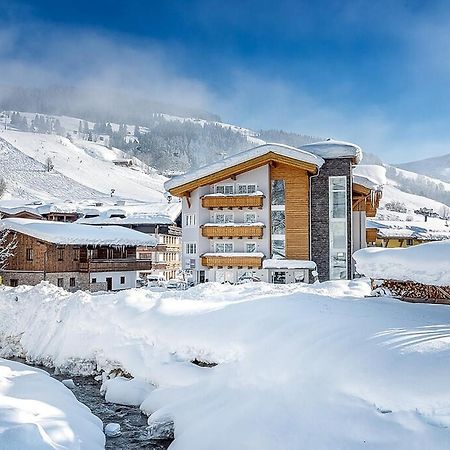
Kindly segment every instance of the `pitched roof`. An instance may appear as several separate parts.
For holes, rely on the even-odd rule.
[[[302,163],[312,171],[316,171],[323,165],[324,161],[321,157],[302,149],[295,148],[284,144],[275,144],[267,143],[236,154],[211,164],[199,168],[182,175],[177,176],[169,180],[165,184],[165,188],[176,195],[183,186],[187,186],[191,183],[204,179],[216,173],[218,178],[223,175],[227,178],[227,171],[245,163],[253,161],[261,165],[271,159],[279,158],[283,160]],[[248,167],[249,170],[254,167]]]
[[[65,245],[100,245],[123,246],[156,246],[156,239],[152,236],[123,227],[115,226],[96,226],[40,220],[34,220],[14,218],[0,220],[0,229],[6,229],[27,235],[51,243]]]

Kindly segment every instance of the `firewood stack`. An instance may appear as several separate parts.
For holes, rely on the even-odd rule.
[[[427,303],[450,304],[450,286],[427,285],[411,281],[400,281],[391,279],[383,280],[375,280],[371,279],[372,290],[374,295],[390,295],[405,301],[419,303]]]

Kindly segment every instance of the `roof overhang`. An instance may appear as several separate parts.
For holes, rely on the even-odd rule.
[[[245,172],[258,168],[267,164],[275,166],[278,164],[284,164],[304,170],[315,175],[318,171],[318,165],[303,161],[270,151],[264,154],[237,164],[226,167],[211,174],[206,175],[179,185],[174,186],[169,188],[169,191],[172,195],[180,197],[189,195],[190,192],[200,187],[219,182],[233,177]]]

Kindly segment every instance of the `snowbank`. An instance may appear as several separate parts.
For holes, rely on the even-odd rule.
[[[72,392],[61,383],[53,379],[44,371],[31,368],[23,364],[0,359],[0,450],[44,450],[48,449],[99,450],[104,448],[105,439],[102,430],[103,426],[101,420],[92,414],[87,407],[77,401]]]
[[[175,422],[175,440],[170,450],[238,450],[359,449],[433,450],[450,448],[450,392],[447,385],[450,368],[450,308],[445,306],[409,304],[391,299],[364,299],[371,289],[365,280],[353,282],[329,282],[313,285],[275,285],[256,283],[233,286],[210,283],[184,291],[153,292],[144,289],[105,294],[69,293],[44,283],[34,287],[3,288],[0,292],[0,352],[5,355],[23,352],[32,360],[45,362],[73,372],[91,372],[100,368],[121,367],[140,381],[151,382],[156,386],[140,405],[149,414],[151,424]],[[194,359],[219,363],[215,368],[199,367],[189,362]],[[115,382],[116,393],[122,395],[128,381]],[[143,397],[139,385],[132,387],[139,402]]]
[[[402,281],[412,281],[425,284],[434,285],[450,286],[450,240],[427,243],[407,248],[374,248],[376,247],[361,249],[354,253],[353,257],[356,263],[356,268],[359,273],[374,279],[392,279]]]

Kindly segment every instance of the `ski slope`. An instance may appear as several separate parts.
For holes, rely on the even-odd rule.
[[[51,197],[61,199],[77,199],[110,196],[112,189],[116,197],[147,202],[165,201],[163,184],[166,178],[141,163],[128,167],[117,166],[112,161],[127,158],[123,152],[117,149],[109,149],[102,145],[82,140],[70,140],[61,136],[8,130],[0,132],[0,145],[3,143],[0,155],[0,164],[3,176],[6,178],[9,192],[13,197],[47,199]],[[45,172],[47,159],[50,158],[54,167],[52,172]],[[5,141],[10,144],[5,146]]]

